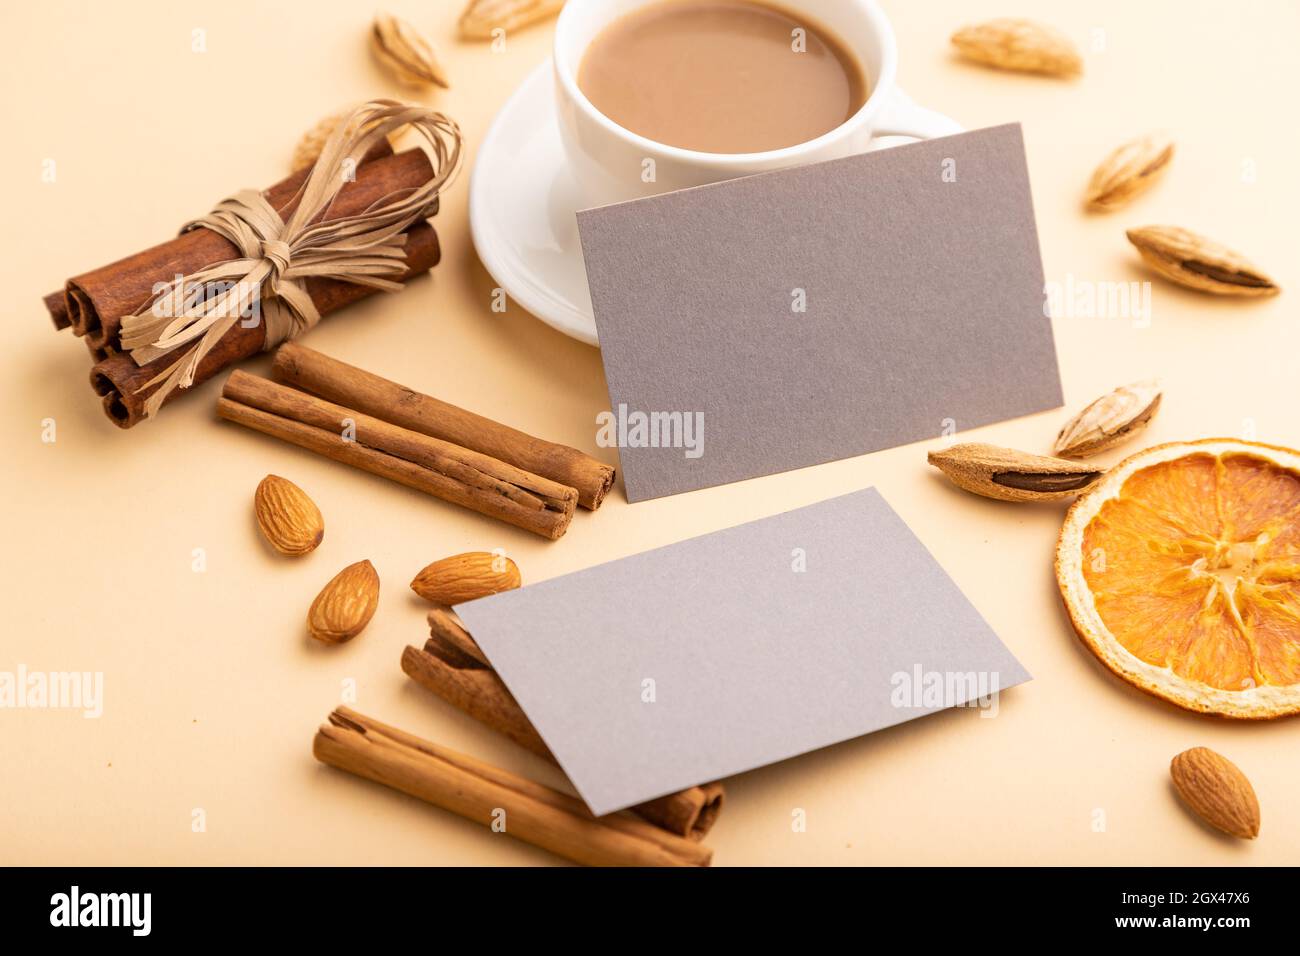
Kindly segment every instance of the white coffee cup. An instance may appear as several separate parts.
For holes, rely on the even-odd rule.
[[[869,97],[860,109],[838,127],[810,141],[777,150],[730,154],[708,153],[658,143],[614,123],[594,107],[576,83],[580,61],[591,42],[611,21],[658,0],[568,0],[557,21],[554,43],[554,76],[562,141],[586,206],[596,206],[771,170],[842,157],[868,150],[874,137],[901,136],[926,139],[963,131],[952,120],[914,104],[895,84],[897,49],[892,27],[874,0],[777,0],[777,4],[793,14],[805,14],[831,32],[856,55],[868,77]]]

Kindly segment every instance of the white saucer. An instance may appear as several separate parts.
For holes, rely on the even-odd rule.
[[[559,133],[554,94],[551,62],[549,58],[528,76],[497,115],[480,145],[470,181],[469,214],[473,242],[481,261],[500,287],[522,307],[556,329],[587,344],[597,345],[597,336],[574,213],[583,204],[569,171]]]
[[[472,240],[481,261],[498,285],[523,308],[557,330],[587,344],[598,345],[597,335],[574,212],[583,205],[570,173],[558,129],[550,58],[527,77],[499,112],[480,145],[470,181],[469,215]],[[914,141],[910,137],[882,136],[872,141],[872,150]],[[958,130],[956,123],[940,116]]]

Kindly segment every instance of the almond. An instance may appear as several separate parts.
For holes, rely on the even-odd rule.
[[[1092,402],[1061,429],[1055,442],[1054,453],[1065,458],[1083,458],[1092,456],[1128,440],[1147,426],[1160,406],[1162,393],[1156,381],[1144,381],[1117,388]]]
[[[488,552],[469,552],[435,561],[419,572],[411,583],[411,588],[421,597],[438,604],[450,606],[519,587],[521,582],[520,572],[515,563],[505,556]]]
[[[370,561],[364,560],[347,566],[327,584],[312,604],[307,616],[307,624],[311,636],[325,643],[343,643],[355,636],[367,625],[376,610],[380,585],[376,571]]]
[[[257,522],[264,537],[280,554],[300,556],[313,551],[323,539],[324,525],[321,513],[310,497],[297,484],[276,475],[267,475],[256,488],[254,504]]]
[[[291,161],[291,170],[296,171],[313,166],[318,159],[329,136],[342,124],[355,116],[354,108],[349,108],[324,118],[304,134],[296,146]],[[392,146],[403,131],[410,127],[402,127],[388,134],[387,139]],[[356,125],[355,121],[348,124],[348,134],[356,133]]]
[[[1186,805],[1207,823],[1231,835],[1245,839],[1257,838],[1260,827],[1260,808],[1254,791],[1249,781],[1239,768],[1221,755],[1205,747],[1196,747],[1178,754],[1171,763],[1170,771],[1175,788]]]
[[[381,13],[375,16],[371,33],[371,47],[376,58],[399,82],[412,87],[424,87],[435,85],[447,88],[449,83],[446,73],[427,38],[409,22],[389,14]]]
[[[1001,69],[1059,76],[1072,76],[1082,72],[1082,59],[1071,41],[1053,29],[1029,20],[1001,18],[965,27],[952,35],[951,41],[961,55],[971,60]]]
[[[459,28],[462,36],[471,39],[492,39],[495,30],[507,32],[550,17],[556,14],[564,4],[564,0],[471,0],[459,19]]]
[[[1100,211],[1113,209],[1125,204],[1152,185],[1167,168],[1174,154],[1174,142],[1166,136],[1150,135],[1126,143],[1114,150],[1095,170],[1088,187],[1086,201],[1089,208]]]
[[[955,484],[967,491],[990,498],[1009,501],[1036,501],[1057,500],[1076,495],[1102,475],[1103,471],[1059,458],[1040,456],[982,443],[964,443],[928,453],[928,463],[940,470]]]
[[[1126,230],[1126,235],[1148,265],[1163,276],[1185,287],[1213,294],[1256,297],[1276,295],[1280,290],[1275,282],[1239,254],[1212,240],[1186,229],[1170,226],[1149,226]]]

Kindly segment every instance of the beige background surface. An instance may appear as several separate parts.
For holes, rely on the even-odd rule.
[[[279,179],[300,131],[351,99],[399,93],[368,59],[363,42],[372,10],[354,4],[132,3],[130,15],[103,3],[5,4],[0,26],[5,148],[0,154],[7,228],[0,271],[8,321],[3,373],[5,549],[0,669],[104,671],[105,711],[98,721],[68,711],[0,710],[0,863],[166,863],[549,864],[553,857],[392,792],[315,764],[310,737],[353,679],[360,711],[552,783],[557,774],[409,683],[397,667],[401,648],[425,637],[424,609],[405,584],[430,559],[464,550],[506,547],[531,582],[867,486],[879,486],[1037,680],[1006,694],[997,720],[954,711],[729,780],[729,804],[711,839],[718,864],[1265,864],[1300,860],[1300,720],[1242,726],[1184,714],[1130,690],[1098,667],[1072,634],[1060,608],[1049,564],[1063,508],[995,504],[957,492],[924,464],[928,443],[630,507],[619,492],[554,545],[214,420],[215,381],[137,430],[121,433],[104,419],[86,384],[87,352],[68,332],[53,333],[38,300],[66,277],[155,242],[235,188]],[[1155,283],[1150,327],[1119,319],[1058,318],[1055,328],[1070,407],[1138,377],[1164,376],[1167,402],[1147,442],[1253,432],[1264,441],[1300,446],[1294,399],[1300,332],[1295,313],[1300,130],[1283,116],[1300,78],[1293,47],[1300,16],[1293,2],[1197,3],[894,2],[887,3],[901,46],[900,83],[917,99],[974,126],[1023,121],[1048,279],[1146,280],[1123,236],[1123,226],[1165,221],[1199,229],[1247,252],[1288,290],[1271,302],[1222,302]],[[433,278],[329,320],[309,336],[310,345],[551,439],[594,448],[594,415],[608,404],[598,355],[520,311],[489,312],[490,282],[469,244],[464,177],[449,192],[436,222],[446,253]],[[463,124],[470,160],[496,109],[548,51],[550,24],[511,35],[502,53],[453,39],[458,2],[389,4],[435,37],[455,87],[430,98]],[[954,61],[946,37],[965,20],[1022,13],[1055,23],[1088,51],[1086,76],[1072,83],[995,73]],[[1177,807],[1165,769],[1173,754],[1200,743],[1227,753],[1252,777],[1263,807],[1263,836],[1249,845],[1214,836]],[[1172,131],[1180,150],[1169,178],[1125,213],[1088,218],[1078,204],[1091,167],[1116,143],[1153,127]],[[312,647],[301,622],[312,596],[341,566],[369,557],[384,580],[380,608],[368,631],[346,647]],[[328,520],[325,544],[303,561],[272,557],[251,519],[251,491],[267,471],[289,476],[313,494]],[[1065,411],[981,429],[963,437],[1046,451]],[[807,811],[807,833],[791,832],[792,809]],[[207,30],[207,53],[191,52],[193,29]],[[41,443],[44,418],[57,420],[57,442]],[[191,571],[192,549],[206,549],[207,572]],[[40,181],[45,159],[57,161],[57,182]],[[205,811],[206,832],[191,832],[194,809]]]

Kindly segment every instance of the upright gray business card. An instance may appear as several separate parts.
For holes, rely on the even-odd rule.
[[[458,606],[459,615],[593,812],[604,814],[700,783],[716,780],[950,707],[978,703],[986,714],[996,714],[997,692],[1030,677],[880,494],[868,489]]]
[[[1007,125],[579,212],[578,222],[613,414],[606,437],[617,441],[629,500],[637,501],[830,461],[1057,407],[1062,398],[1020,127]]]

